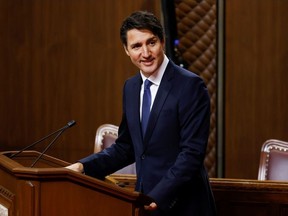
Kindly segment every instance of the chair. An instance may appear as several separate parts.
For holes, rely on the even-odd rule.
[[[258,176],[258,180],[282,180],[287,181],[288,179],[288,142],[284,142],[284,141],[274,139],[270,139],[263,143],[261,150],[260,160],[259,167]]]
[[[104,149],[112,145],[117,138],[118,136],[118,126],[117,126],[110,124],[104,124],[100,126],[99,127],[96,132],[95,142],[94,151],[95,153],[99,152]],[[132,164],[127,166],[115,172],[114,174],[130,174],[135,175],[136,173],[135,163]]]

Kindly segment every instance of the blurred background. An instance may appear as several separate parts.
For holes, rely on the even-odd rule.
[[[92,0],[0,0],[0,122],[0,151],[18,150],[62,127],[73,118],[77,125],[67,130],[49,150],[47,154],[69,162],[74,162],[79,159],[93,153],[96,129],[102,124],[108,123],[119,125],[121,119],[122,103],[122,89],[124,80],[138,72],[124,52],[119,36],[119,29],[123,19],[136,10],[147,10],[154,13],[162,20],[166,33],[166,54],[178,64],[200,75],[206,83],[211,97],[211,127],[205,164],[211,177],[257,179],[261,145],[268,139],[288,140],[288,115],[286,111],[288,107],[288,60],[288,43],[287,38],[288,0],[166,0],[159,1],[151,0],[108,0],[104,1]],[[38,145],[34,149],[42,152],[51,139]]]

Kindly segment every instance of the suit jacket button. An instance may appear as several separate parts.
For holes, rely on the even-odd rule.
[[[145,159],[145,155],[144,153],[141,157],[142,160]]]

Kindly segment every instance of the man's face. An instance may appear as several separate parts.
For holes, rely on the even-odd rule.
[[[133,64],[139,68],[143,73],[147,77],[148,77],[158,70],[163,61],[164,57],[164,42],[161,42],[160,39],[148,30],[142,30],[132,29],[127,32],[127,47],[124,46],[126,53],[130,58]]]

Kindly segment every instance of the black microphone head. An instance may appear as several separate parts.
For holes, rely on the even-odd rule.
[[[66,126],[70,127],[74,126],[76,123],[76,121],[74,120],[72,120],[66,124],[68,125]]]

